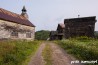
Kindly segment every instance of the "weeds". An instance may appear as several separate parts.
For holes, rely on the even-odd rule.
[[[42,54],[45,61],[45,65],[52,65],[52,62],[51,58],[52,60],[51,55],[52,51],[49,44],[46,44],[46,45],[45,49],[44,49]]]
[[[35,51],[39,45],[40,43],[37,41],[32,41],[18,40],[17,41],[13,40],[12,41],[10,40],[8,41],[0,41],[0,65],[20,65],[24,64],[22,63],[25,62],[25,61],[32,52],[36,52]]]
[[[83,60],[88,60],[89,61],[94,60],[98,60],[98,40],[93,39],[89,38],[91,39],[85,38],[87,39],[81,38],[83,39],[79,38],[74,38],[76,39],[69,39],[60,41],[56,41],[57,45],[58,44],[69,53],[75,55],[78,59]],[[91,65],[98,65],[98,64],[88,64]]]

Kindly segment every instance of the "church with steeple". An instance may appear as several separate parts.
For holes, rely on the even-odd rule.
[[[23,39],[30,40],[34,40],[35,34],[35,25],[30,22],[29,19],[26,8],[25,7],[24,5],[22,11],[21,9],[22,13],[21,14],[17,14],[9,11],[2,8],[0,8],[0,39]]]

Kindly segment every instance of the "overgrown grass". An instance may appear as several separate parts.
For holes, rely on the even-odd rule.
[[[31,52],[33,55],[40,44],[38,41],[32,41],[20,40],[14,41],[16,40],[8,40],[6,41],[0,41],[0,65],[23,65],[21,64],[25,63],[26,59],[31,55]]]
[[[42,55],[45,61],[45,65],[52,65],[52,60],[51,55],[52,57],[52,51],[49,44],[47,42],[45,49],[43,51]]]
[[[96,60],[98,61],[98,40],[90,38],[81,38],[77,37],[79,38],[74,38],[60,41],[56,41],[56,43],[57,43],[64,49],[69,53],[75,55],[78,59],[83,60],[89,60],[87,61]],[[98,64],[86,64],[89,65],[98,65]],[[98,63],[98,62],[97,61],[97,63]]]

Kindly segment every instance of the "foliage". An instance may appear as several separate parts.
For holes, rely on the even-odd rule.
[[[89,38],[85,40],[85,39],[78,38],[78,39],[67,39],[68,40],[56,41],[62,48],[64,48],[68,53],[75,55],[78,59],[81,59],[81,60],[90,60],[91,61],[91,60],[98,60],[98,40],[95,39],[92,39],[90,38],[90,39]],[[91,65],[95,65],[95,64],[91,64]],[[89,41],[88,40],[89,39]],[[96,65],[98,65],[96,64]],[[90,64],[89,64],[90,65]]]
[[[5,41],[0,41],[0,65],[22,65],[22,64],[28,57],[32,52],[34,53],[39,45],[39,42],[37,41],[32,41],[20,40],[14,41],[16,40],[8,40],[10,41],[7,40]]]
[[[35,39],[38,40],[47,40],[48,37],[49,39],[49,33],[51,32],[44,30],[40,30],[42,31],[37,31],[35,34]]]
[[[96,38],[98,38],[98,31],[94,31],[96,32],[94,33]]]
[[[93,40],[95,39],[90,37],[84,36],[79,36],[81,37],[70,38],[71,41],[72,39],[75,40],[75,39],[82,42],[86,42],[92,40]]]

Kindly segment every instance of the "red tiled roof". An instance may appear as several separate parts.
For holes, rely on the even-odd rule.
[[[8,11],[4,9],[0,8],[0,19],[5,20],[7,21],[16,23],[28,26],[35,27],[30,21],[23,16],[12,12]]]

